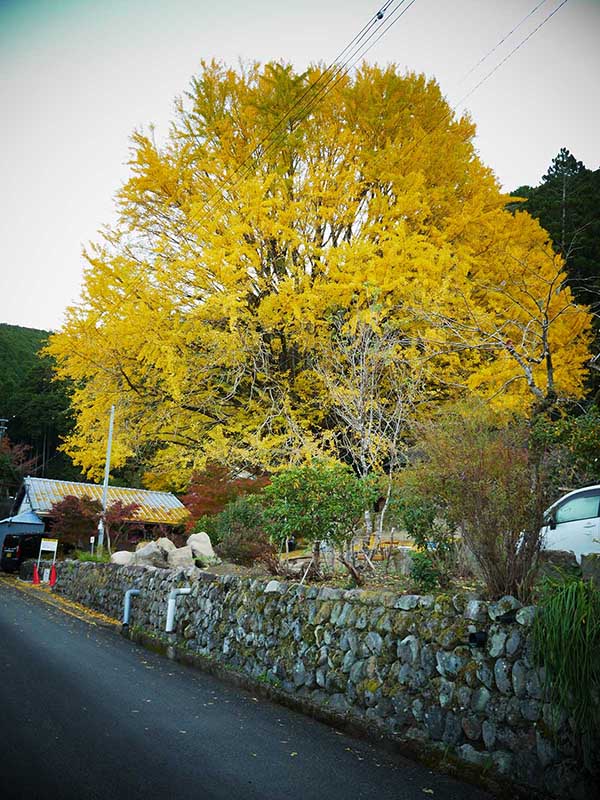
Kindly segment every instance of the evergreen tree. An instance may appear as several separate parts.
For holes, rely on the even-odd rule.
[[[512,195],[525,198],[527,203],[513,203],[508,208],[528,211],[550,234],[556,251],[564,258],[569,281],[578,301],[590,305],[596,311],[600,305],[600,170],[590,171],[566,149],[562,148],[550,165],[539,187],[521,186]]]

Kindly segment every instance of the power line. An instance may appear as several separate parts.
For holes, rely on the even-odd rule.
[[[569,1],[567,0],[562,0],[562,2],[551,12],[523,39],[490,71],[466,94],[455,104],[455,108],[466,100],[492,76],[528,41]]]
[[[548,0],[542,0],[524,17],[498,42],[473,66],[463,75],[459,82],[459,85],[463,83],[466,78],[474,72],[508,39],[544,4]]]
[[[346,47],[342,50],[340,54],[302,94],[253,149],[250,154],[234,171],[227,182],[223,183],[209,196],[204,205],[204,210],[208,212],[217,210],[224,200],[221,191],[228,188],[233,189],[248,175],[252,167],[250,163],[264,143],[270,139],[275,132],[291,116],[293,112],[324,79],[324,85],[298,110],[292,121],[299,121],[307,116],[318,101],[331,91],[347,73],[383,35],[417,0],[410,0],[409,5],[398,14],[398,10],[408,0],[387,0],[384,6],[371,19]],[[398,2],[391,13],[396,15],[372,45],[359,54],[357,59],[348,67],[357,52],[375,35],[376,30],[367,35],[375,26],[378,30],[385,25],[382,21],[387,10],[394,2]],[[272,140],[258,160],[263,157],[284,138],[284,134],[280,134]],[[249,164],[249,170],[233,183],[230,182]],[[352,50],[341,65],[336,64],[348,50]],[[211,209],[211,201],[221,195],[215,207]],[[328,90],[329,85],[335,80],[333,86]],[[333,73],[325,78],[329,71]],[[204,218],[209,214],[205,214],[200,221]]]
[[[562,2],[540,22],[541,23],[525,37],[511,51],[470,90],[443,115],[434,126],[421,137],[406,148],[404,153],[405,157],[408,155],[429,136],[433,134],[437,129],[441,125],[457,111],[458,106],[462,103],[483,85],[504,64],[537,32],[569,1],[567,0],[562,0]]]
[[[308,115],[317,102],[329,93],[348,72],[382,37],[409,9],[417,0],[410,0],[405,9],[401,8],[408,0],[387,0],[384,4],[343,49],[336,58],[302,94],[251,151],[241,164],[236,167],[229,179],[218,187],[206,200],[203,209],[206,213],[194,224],[193,216],[189,221],[195,227],[208,217],[209,213],[214,214],[227,200],[223,193],[226,189],[233,190],[249,174],[253,166],[250,162],[258,155],[258,160],[263,157],[284,138],[284,134],[279,134],[267,147],[260,156],[257,152],[261,147],[293,113],[300,103],[307,98],[306,103],[293,115],[296,121]],[[127,300],[146,279],[145,275],[139,278],[119,302]],[[385,28],[373,43],[364,52],[359,52],[381,28]],[[312,97],[308,97],[324,78],[326,83]],[[390,22],[384,22],[385,14],[392,7]],[[219,196],[215,205],[211,209],[211,202]],[[345,59],[340,66],[337,62],[345,55]],[[99,320],[102,312],[98,312],[95,322]],[[87,327],[94,323],[89,319]],[[247,166],[246,173],[240,173]],[[240,176],[233,182],[235,175]],[[328,88],[334,79],[334,85]],[[324,77],[331,72],[328,78]]]

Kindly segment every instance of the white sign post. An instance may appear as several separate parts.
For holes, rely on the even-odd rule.
[[[58,539],[43,539],[41,541],[37,564],[37,568],[39,569],[42,556],[42,552],[52,552],[53,556],[52,564],[55,564],[58,544]],[[45,568],[43,575],[43,582],[48,583],[50,579],[50,570]]]
[[[91,552],[92,557],[94,553],[94,550],[95,536],[91,536],[90,538]]]

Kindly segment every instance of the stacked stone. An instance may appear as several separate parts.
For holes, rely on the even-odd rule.
[[[66,562],[59,566],[58,592],[119,619],[125,590],[138,587],[142,593],[133,601],[130,625],[156,637],[164,637],[168,591],[178,586],[192,586],[191,594],[178,598],[176,633],[164,640],[208,658],[259,681],[271,683],[286,692],[428,751],[436,750],[475,767],[547,793],[576,798],[581,792],[581,765],[577,760],[572,723],[544,697],[544,673],[534,666],[530,631],[536,610],[508,596],[490,603],[471,595],[422,596],[320,587],[227,577],[215,578],[196,569],[184,571]],[[472,633],[480,646],[469,642]]]

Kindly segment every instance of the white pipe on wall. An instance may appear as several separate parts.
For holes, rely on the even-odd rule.
[[[140,594],[140,589],[132,589],[127,590],[124,595],[123,626],[128,626],[129,622],[131,607],[131,597]]]
[[[188,595],[192,592],[190,587],[180,588],[171,590],[168,596],[167,615],[167,619],[165,631],[169,633],[173,632],[175,625],[176,600],[179,595]]]

